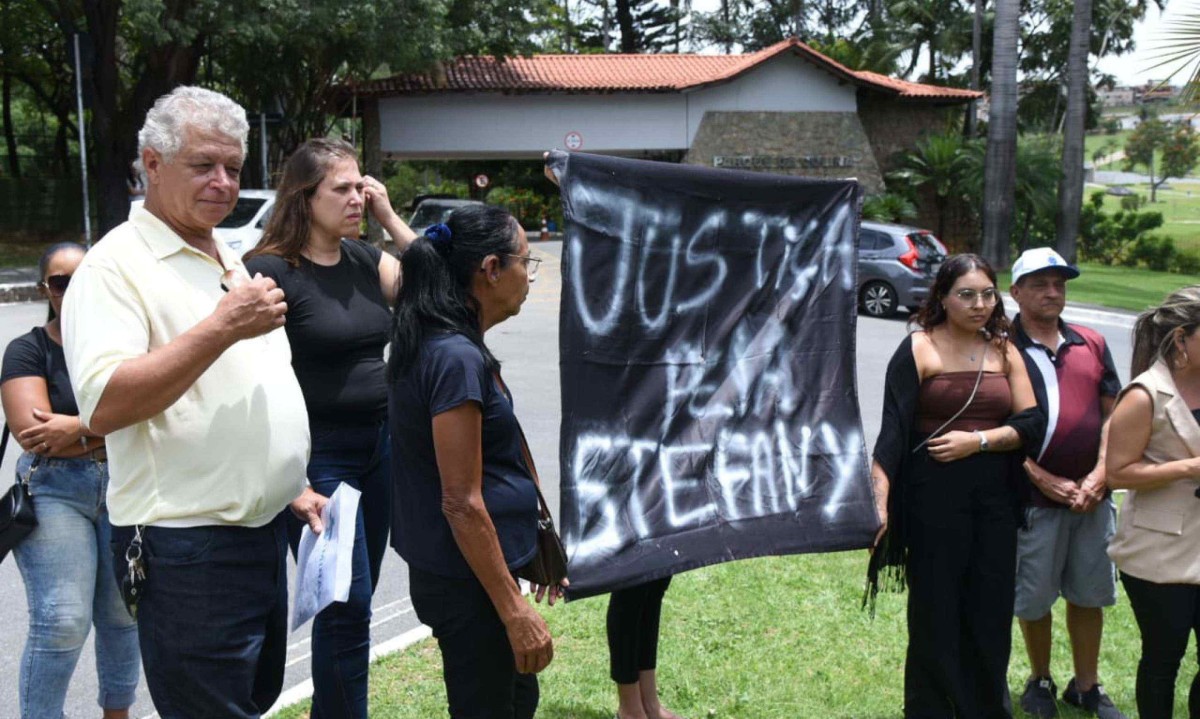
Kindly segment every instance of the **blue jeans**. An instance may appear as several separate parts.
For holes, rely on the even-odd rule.
[[[108,550],[111,529],[104,501],[108,479],[107,464],[88,459],[39,459],[29,484],[38,520],[38,527],[13,551],[25,585],[29,610],[29,631],[20,666],[20,716],[24,719],[61,719],[70,680],[92,624],[96,629],[95,648],[100,708],[118,710],[132,706],[139,679],[139,656],[136,624],[126,611],[113,578],[111,555]],[[17,462],[17,473],[25,477],[35,456],[24,453]]]
[[[328,497],[344,482],[362,493],[357,517],[350,592],[347,602],[336,602],[315,616],[312,632],[312,671],[314,686],[312,719],[366,719],[370,641],[371,601],[387,546],[391,511],[390,440],[386,424],[332,426],[314,423],[311,428],[312,446],[308,470],[309,481],[316,492]],[[295,553],[303,524],[289,512],[289,540]]]
[[[148,579],[136,610],[143,666],[152,701],[162,719],[256,719],[276,701],[282,688],[287,646],[287,549],[285,525],[281,516],[261,528],[213,525],[190,528],[146,527],[143,535]],[[113,553],[123,553],[135,530],[130,527],[114,527]]]

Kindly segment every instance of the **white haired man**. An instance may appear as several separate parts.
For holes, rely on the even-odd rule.
[[[1015,614],[1019,619],[1032,669],[1020,702],[1024,712],[1040,718],[1057,717],[1056,688],[1050,674],[1052,606],[1060,595],[1067,601],[1067,626],[1072,648],[1074,675],[1061,695],[1063,700],[1103,719],[1125,719],[1099,684],[1098,661],[1103,622],[1103,608],[1116,602],[1115,570],[1106,550],[1115,529],[1115,508],[1106,486],[1103,429],[1121,385],[1103,335],[1084,326],[1062,322],[1067,281],[1080,274],[1050,247],[1026,250],[1013,265],[1011,294],[1021,310],[1013,322],[1015,344],[1022,352],[1039,406],[1046,412],[1048,423],[1044,442],[1035,459],[1025,460],[1025,471],[1036,488],[1025,526],[1018,534]]]
[[[319,531],[322,498],[304,486],[310,438],[304,400],[292,370],[288,338],[280,331],[287,309],[282,292],[270,278],[248,278],[239,257],[213,236],[212,230],[236,205],[248,126],[244,110],[224,95],[199,88],[181,87],[155,102],[139,135],[139,158],[148,181],[144,208],[106,235],[78,268],[64,302],[63,329],[67,362],[84,426],[107,437],[111,477],[107,500],[112,523],[118,581],[140,585],[136,609],[144,671],[154,705],[163,719],[201,717],[252,718],[267,710],[281,691],[286,647],[286,540],[282,512],[288,505]]]

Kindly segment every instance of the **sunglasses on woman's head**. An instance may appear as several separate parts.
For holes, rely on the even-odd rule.
[[[70,283],[71,275],[52,275],[45,278],[40,284],[52,294],[59,296],[63,295],[66,291]]]

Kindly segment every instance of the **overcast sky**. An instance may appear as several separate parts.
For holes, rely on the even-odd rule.
[[[1100,63],[1099,69],[1116,77],[1119,84],[1141,84],[1150,80],[1161,80],[1170,72],[1169,68],[1150,69],[1155,63],[1154,49],[1160,40],[1165,28],[1169,27],[1172,19],[1180,15],[1200,13],[1200,0],[1169,0],[1166,11],[1161,13],[1152,3],[1145,19],[1139,23],[1135,31],[1136,50],[1128,55],[1107,58]],[[713,11],[719,7],[719,0],[693,0],[693,9],[699,11]],[[1178,85],[1184,77],[1185,73],[1180,72],[1173,81]]]

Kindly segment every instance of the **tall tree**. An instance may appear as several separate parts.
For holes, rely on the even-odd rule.
[[[12,118],[12,94],[13,74],[9,66],[10,62],[10,54],[15,48],[10,49],[7,44],[0,44],[0,115],[2,119],[9,174],[14,178],[20,178],[20,167],[14,126]],[[0,26],[8,27],[15,22],[11,16],[11,0],[0,0]]]
[[[1084,138],[1087,106],[1088,62],[1092,7],[1092,0],[1074,0],[1075,5],[1067,72],[1067,107],[1063,128],[1063,144],[1061,178],[1058,190],[1058,211],[1056,219],[1056,245],[1059,253],[1073,264],[1077,258],[1077,238],[1083,198],[1083,186]]]
[[[1133,170],[1140,166],[1145,166],[1149,175],[1151,191],[1151,203],[1157,202],[1156,191],[1171,177],[1182,178],[1195,168],[1200,157],[1200,146],[1190,123],[1179,123],[1173,128],[1154,116],[1142,121],[1129,137],[1125,146],[1125,169]]]
[[[100,233],[104,232],[127,219],[129,202],[127,187],[136,146],[136,131],[154,100],[174,87],[194,80],[206,39],[222,19],[228,19],[230,11],[214,0],[164,0],[158,3],[153,0],[84,0],[78,5],[72,2],[40,3],[63,34],[64,47],[73,47],[75,34],[86,33],[87,42],[81,42],[82,62],[92,70],[83,77],[85,93],[93,98],[91,110],[91,138],[95,159],[94,172]]]
[[[660,0],[616,0],[616,15],[620,36],[620,53],[653,53],[667,51],[676,40],[680,21],[678,4],[668,4]]]
[[[926,189],[934,194],[935,209],[937,214],[936,233],[939,238],[945,238],[947,213],[952,200],[962,195],[968,159],[962,138],[956,132],[927,136],[918,141],[914,150],[903,157],[900,173],[911,186]]]
[[[1171,68],[1173,76],[1184,70],[1188,71],[1184,84],[1183,99],[1190,102],[1200,97],[1200,43],[1200,12],[1193,11],[1181,14],[1173,19],[1157,49],[1156,63],[1152,69],[1163,67]]]
[[[638,39],[634,24],[632,3],[637,0],[616,0],[616,16],[620,37],[619,49],[621,53],[632,54],[638,52]]]
[[[1009,264],[1016,175],[1017,129],[1017,71],[1020,6],[1019,0],[996,0],[992,65],[992,77],[984,186],[982,255],[997,269],[1007,268]]]
[[[970,49],[966,42],[971,36],[970,26],[971,20],[960,0],[895,0],[889,7],[889,21],[909,41],[911,48],[908,68],[904,73],[905,77],[912,74],[923,54],[927,62],[927,70],[922,79],[927,82],[940,82],[943,78],[944,70],[953,66]]]
[[[328,133],[331,117],[349,109],[332,106],[329,88],[336,83],[370,78],[376,70],[399,72],[425,70],[443,60],[462,54],[518,54],[533,51],[534,23],[561,13],[556,0],[362,0],[351,13],[340,0],[246,0],[237,3],[209,0],[20,0],[24,12],[47,16],[59,30],[58,54],[49,65],[70,68],[64,51],[76,33],[87,32],[85,92],[93,99],[90,125],[101,233],[125,220],[128,212],[127,180],[136,152],[136,133],[154,100],[179,85],[199,82],[231,95],[253,113],[276,103],[284,109],[284,121],[277,131],[277,154],[288,152],[306,137]],[[423,42],[395,42],[398,37],[421,37]],[[73,72],[60,85],[73,87]]]
[[[982,57],[983,53],[982,48],[985,0],[973,0],[972,45],[972,59],[970,73],[970,90],[980,91],[981,85]],[[967,114],[965,126],[965,135],[969,138],[974,138],[977,133],[977,101],[973,100],[967,106]]]
[[[746,52],[757,51],[791,37],[796,37],[806,42],[817,40],[827,45],[832,44],[838,39],[855,33],[852,24],[870,24],[872,0],[722,0],[720,7],[711,13],[696,13],[695,21],[696,33],[699,38],[725,47],[728,53],[734,45],[741,45]]]
[[[3,0],[4,16],[0,20],[0,65],[13,83],[12,93],[31,99],[37,108],[52,115],[56,122],[49,126],[41,125],[35,128],[21,128],[25,133],[44,134],[54,131],[53,160],[39,169],[49,175],[68,176],[77,171],[77,165],[69,158],[67,137],[78,135],[74,121],[75,103],[74,73],[67,63],[66,48],[60,28],[31,0]],[[15,119],[12,130],[14,145],[17,132]]]

